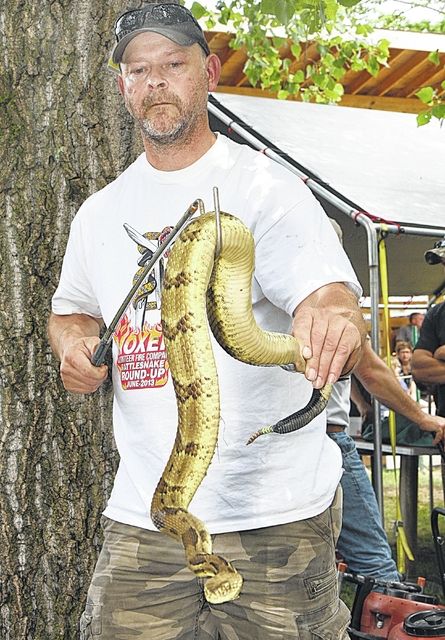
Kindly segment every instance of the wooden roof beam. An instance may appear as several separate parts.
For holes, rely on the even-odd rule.
[[[340,106],[344,106],[410,113],[416,114],[426,107],[416,98],[401,98],[360,95],[355,94],[353,95],[345,94],[339,104]],[[220,85],[216,90],[217,93],[223,93],[276,99],[276,94],[258,88],[248,87],[237,87]],[[289,97],[288,100],[301,101],[301,99],[298,95]]]
[[[445,80],[445,54],[439,54],[440,63],[438,67],[428,61],[424,71],[414,78],[411,84],[406,87],[405,94],[408,97],[412,97],[421,87],[428,86],[440,85],[441,82]]]
[[[418,68],[424,64],[427,54],[424,52],[414,52],[408,56],[402,64],[393,69],[393,72],[385,79],[376,86],[376,90],[380,96],[383,96],[395,89],[402,89],[408,77],[415,77],[418,72]]]
[[[363,88],[372,89],[379,84],[379,82],[392,72],[389,67],[382,67],[377,76],[371,76],[366,70],[361,72],[350,70],[347,72],[341,81],[347,92],[352,94],[359,93]],[[389,64],[396,64],[400,59],[403,56],[404,50],[394,49],[390,49]]]

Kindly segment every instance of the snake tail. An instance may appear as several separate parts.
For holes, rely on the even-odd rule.
[[[300,429],[306,425],[324,410],[326,406],[332,391],[332,384],[326,384],[322,389],[314,389],[311,397],[307,405],[298,411],[279,421],[273,425],[262,428],[250,436],[246,444],[248,445],[255,441],[259,436],[270,433],[286,434]]]

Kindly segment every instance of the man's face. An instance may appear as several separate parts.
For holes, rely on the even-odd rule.
[[[212,55],[206,59],[200,45],[182,46],[157,33],[145,32],[135,37],[126,48],[121,66],[122,73],[119,79],[119,87],[128,110],[140,126],[143,136],[149,141],[165,144],[182,139],[193,131],[207,116],[207,103],[208,91],[215,88],[212,70]]]
[[[424,315],[422,314],[415,314],[417,315],[413,316],[413,320],[412,324],[413,324],[419,328],[422,326],[424,318]]]

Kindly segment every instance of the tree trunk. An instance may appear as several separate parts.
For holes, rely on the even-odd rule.
[[[76,638],[79,619],[100,542],[98,521],[110,490],[118,458],[112,440],[110,382],[92,397],[67,395],[60,382],[57,364],[50,351],[45,333],[51,298],[57,284],[70,223],[83,199],[112,180],[139,153],[139,138],[125,113],[112,72],[106,70],[107,55],[113,44],[112,28],[115,16],[127,6],[126,0],[2,0],[0,11],[0,159],[0,276],[0,418],[0,636],[2,640],[51,640]]]

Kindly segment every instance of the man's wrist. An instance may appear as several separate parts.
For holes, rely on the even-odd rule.
[[[71,345],[77,341],[82,339],[83,335],[80,329],[81,328],[70,326],[63,329],[59,334],[57,343],[59,360],[62,360],[65,352]]]

